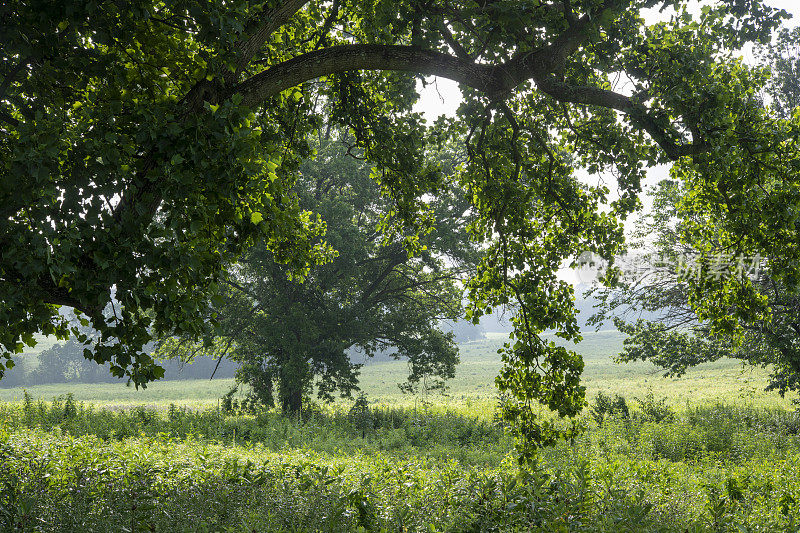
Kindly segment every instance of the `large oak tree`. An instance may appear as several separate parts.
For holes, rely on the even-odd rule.
[[[714,224],[751,251],[767,247],[790,280],[797,274],[800,246],[787,205],[797,205],[795,141],[799,121],[771,119],[755,97],[766,75],[737,61],[732,53],[748,41],[765,41],[782,17],[758,0],[712,2],[695,18],[685,11],[687,0],[332,0],[112,2],[69,1],[7,1],[0,9],[0,173],[0,342],[8,358],[37,332],[66,335],[68,327],[56,310],[65,305],[82,312],[101,334],[91,356],[140,383],[159,377],[159,370],[139,348],[155,333],[204,334],[210,330],[200,311],[217,288],[226,262],[258,236],[297,274],[326,251],[311,244],[323,226],[301,209],[289,191],[298,162],[311,154],[305,138],[323,123],[319,114],[350,129],[377,169],[376,178],[396,205],[387,224],[427,232],[426,194],[435,194],[446,178],[460,181],[478,216],[471,233],[485,243],[486,256],[469,286],[473,317],[512,300],[519,310],[498,385],[513,396],[506,409],[524,443],[542,444],[573,431],[535,416],[539,402],[567,418],[583,408],[582,361],[574,352],[542,342],[538,333],[552,327],[568,340],[580,338],[572,310],[572,288],[555,277],[560,265],[588,249],[610,257],[623,242],[619,219],[634,208],[646,166],[670,162]],[[465,98],[456,120],[441,120],[429,131],[412,109],[419,76],[436,75],[459,81]],[[469,158],[454,176],[445,176],[425,160],[425,143],[463,135]],[[609,189],[583,186],[574,176],[577,168],[611,173],[620,196],[607,208]],[[667,9],[664,23],[644,24],[642,9]],[[697,304],[709,316],[720,298],[710,297]],[[703,287],[704,294],[735,294],[731,287]],[[752,213],[768,213],[761,224],[752,224]],[[709,238],[702,226],[695,229],[698,240]]]
[[[453,333],[442,332],[442,321],[455,321],[463,316],[461,281],[473,272],[479,252],[465,229],[472,211],[459,189],[443,191],[428,201],[437,230],[419,237],[420,253],[410,256],[404,244],[406,238],[418,238],[414,233],[387,235],[377,229],[392,201],[381,195],[378,185],[371,177],[371,163],[352,156],[352,144],[347,137],[330,133],[329,138],[313,139],[316,156],[301,165],[293,187],[301,207],[323,216],[326,226],[324,241],[337,252],[330,261],[310,268],[302,283],[290,278],[289,273],[260,243],[253,246],[229,270],[220,301],[209,311],[219,317],[218,335],[209,351],[190,338],[167,338],[161,343],[159,354],[189,360],[203,353],[233,360],[240,364],[236,377],[262,405],[272,407],[276,402],[285,413],[298,413],[314,391],[320,399],[331,401],[337,393],[349,398],[357,388],[360,369],[365,361],[380,351],[407,362],[409,371],[403,390],[444,388],[444,381],[454,376],[459,357]],[[434,156],[447,168],[458,158],[457,152],[447,150]]]

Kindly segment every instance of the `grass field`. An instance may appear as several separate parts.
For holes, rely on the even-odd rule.
[[[666,397],[671,404],[679,406],[688,400],[694,403],[735,400],[756,405],[790,406],[790,402],[782,399],[775,393],[763,392],[767,382],[767,370],[744,366],[737,360],[726,360],[700,365],[678,378],[663,378],[663,372],[652,364],[643,362],[619,364],[612,359],[622,348],[624,336],[615,330],[584,333],[584,340],[573,348],[584,357],[585,369],[583,377],[589,399],[601,391],[631,398],[644,396],[651,391],[658,397]],[[493,381],[501,366],[497,351],[508,338],[504,333],[488,333],[486,339],[460,345],[461,361],[455,378],[449,382],[449,397],[430,396],[429,400],[445,403],[459,403],[466,400],[493,400],[498,395]],[[414,403],[414,399],[401,394],[396,384],[407,372],[406,365],[401,361],[375,363],[365,366],[362,371],[361,386],[370,398],[380,401],[385,399],[402,404]],[[550,340],[559,341],[554,335]]]
[[[512,438],[495,418],[496,394],[493,381],[499,367],[497,351],[505,336],[497,334],[461,346],[462,362],[446,396],[412,397],[402,395],[396,385],[408,372],[403,362],[376,362],[363,367],[362,386],[371,401],[368,411],[352,414],[350,400],[310,410],[297,419],[269,411],[253,415],[227,415],[215,408],[231,380],[172,381],[152,384],[143,392],[121,385],[51,385],[31,387],[26,400],[22,390],[0,388],[0,531],[104,532],[111,531],[299,532],[303,531],[418,532],[543,531],[669,532],[798,531],[800,526],[800,414],[790,410],[790,402],[762,391],[767,379],[764,370],[743,370],[737,361],[723,361],[698,368],[677,379],[665,379],[649,364],[616,365],[611,358],[623,341],[616,332],[588,333],[578,350],[586,360],[585,382],[590,402],[600,392],[624,395],[631,413],[583,414],[582,421],[589,430],[574,442],[543,450],[537,467],[522,473],[515,466]],[[634,402],[653,394],[651,404]]]
[[[667,398],[669,403],[679,407],[688,401],[694,403],[725,401],[733,401],[762,406],[789,406],[790,402],[773,393],[763,392],[767,382],[767,370],[742,366],[739,361],[727,360],[701,365],[679,378],[662,378],[662,372],[650,363],[617,364],[612,359],[622,348],[623,336],[616,331],[585,332],[584,341],[574,347],[585,359],[584,383],[587,388],[587,397],[592,398],[600,391],[622,395],[628,398],[641,397],[652,391],[655,396]],[[41,385],[27,388],[32,397],[47,399],[69,393],[73,394],[76,400],[102,405],[155,405],[172,403],[196,407],[212,407],[234,385],[231,379],[154,382],[142,391],[122,384],[73,384]],[[453,405],[493,402],[498,394],[493,381],[501,365],[497,351],[508,337],[501,333],[489,333],[485,339],[460,345],[461,361],[454,379],[448,382],[448,395],[431,394],[425,398],[435,403]],[[406,363],[402,361],[368,363],[361,370],[361,388],[373,403],[390,402],[396,405],[413,405],[421,397],[403,394],[397,386],[408,374]],[[0,402],[17,402],[22,400],[23,389],[0,389]],[[46,339],[35,348],[50,345]]]
[[[233,379],[215,379],[213,380],[192,380],[155,382],[148,385],[146,389],[140,389],[122,384],[103,383],[99,384],[56,384],[40,385],[24,388],[0,389],[0,402],[21,402],[26,389],[33,397],[47,399],[68,394],[72,394],[77,401],[92,403],[96,405],[111,406],[141,405],[164,406],[170,403],[199,408],[216,406],[220,397],[230,390],[233,384]]]

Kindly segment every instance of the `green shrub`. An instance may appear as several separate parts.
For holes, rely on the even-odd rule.
[[[667,403],[665,398],[656,400],[651,390],[643,399],[635,398],[639,408],[638,416],[642,421],[659,423],[663,421],[672,421],[675,417],[675,412]]]
[[[599,392],[590,408],[590,415],[601,427],[606,417],[613,417],[623,419],[629,419],[629,409],[625,400],[622,396],[615,394],[613,398],[604,394],[603,392]]]
[[[306,413],[302,419],[264,410],[255,415],[226,416],[216,410],[195,411],[174,406],[111,411],[73,403],[74,413],[66,417],[68,398],[46,403],[29,398],[20,405],[0,404],[0,531],[233,531],[574,531],[579,532],[796,531],[800,490],[800,441],[791,431],[792,418],[783,411],[720,405],[697,406],[654,421],[637,412],[629,419],[608,410],[603,423],[572,443],[541,451],[537,467],[520,472],[509,454],[512,442],[499,425],[468,411],[429,408],[424,410],[366,404],[373,425],[365,440],[354,421],[359,410],[324,407]]]
[[[354,427],[362,433],[362,438],[366,438],[366,431],[374,429],[372,413],[370,409],[366,394],[361,393],[357,398],[350,410],[348,415]]]

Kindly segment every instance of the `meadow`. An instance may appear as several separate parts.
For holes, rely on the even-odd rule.
[[[329,406],[311,405],[296,419],[266,410],[254,413],[222,412],[217,398],[231,386],[228,380],[155,383],[142,392],[120,385],[38,386],[26,391],[0,389],[0,531],[395,531],[798,531],[800,492],[800,417],[789,400],[764,392],[765,370],[743,369],[737,361],[722,361],[695,369],[678,379],[665,379],[649,364],[616,365],[610,357],[622,344],[616,332],[588,333],[579,348],[585,359],[588,406],[581,419],[588,429],[579,439],[542,451],[538,465],[524,473],[517,468],[511,438],[496,416],[497,399],[492,380],[499,366],[496,350],[504,339],[498,334],[461,346],[462,363],[447,395],[403,396],[396,385],[407,371],[403,362],[381,362],[364,366],[361,385],[369,402],[357,409],[346,399]]]
[[[629,398],[645,396],[651,389],[677,408],[688,400],[693,403],[738,401],[749,405],[790,407],[792,402],[780,398],[777,394],[764,392],[767,381],[767,370],[743,366],[739,361],[727,360],[703,364],[690,370],[681,378],[662,378],[663,372],[650,363],[616,364],[611,357],[622,349],[624,337],[616,330],[584,332],[584,342],[572,347],[583,356],[586,366],[583,377],[588,399],[600,392],[622,395]],[[497,351],[508,338],[505,333],[489,332],[484,339],[459,345],[461,362],[458,366],[456,377],[448,383],[447,394],[411,395],[402,393],[397,385],[409,373],[404,361],[369,362],[361,369],[360,388],[373,403],[389,402],[395,405],[411,406],[423,400],[446,406],[457,406],[461,404],[494,403],[498,394],[493,381],[501,365]],[[172,403],[198,408],[218,406],[218,399],[232,387],[233,379],[191,380],[152,383],[140,391],[124,384],[73,384],[39,385],[27,388],[32,397],[48,399],[71,393],[76,401],[90,402],[96,405],[117,406],[150,405],[156,407]],[[21,402],[24,389],[0,389],[0,402]],[[47,347],[53,342],[45,338],[36,348]],[[346,406],[353,401],[344,400],[336,403]],[[554,336],[544,336],[550,340],[562,342]]]

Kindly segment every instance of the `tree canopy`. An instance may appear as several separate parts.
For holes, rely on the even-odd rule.
[[[349,129],[376,169],[375,178],[395,205],[385,225],[424,234],[432,222],[426,200],[452,178],[465,189],[476,216],[469,230],[484,245],[485,257],[468,286],[472,317],[512,301],[519,310],[497,385],[512,396],[506,411],[523,443],[537,446],[574,433],[572,429],[536,416],[539,403],[568,418],[584,406],[579,355],[541,340],[539,333],[553,327],[566,339],[580,339],[572,308],[572,287],[557,278],[557,270],[586,250],[611,258],[622,246],[621,219],[634,208],[646,167],[671,161],[673,175],[685,184],[699,222],[687,229],[701,250],[715,241],[741,252],[769,254],[783,280],[793,286],[800,275],[795,221],[798,200],[796,142],[800,117],[774,118],[757,97],[768,73],[745,65],[734,55],[748,41],[766,42],[785,16],[758,0],[712,1],[693,17],[686,8],[689,0],[399,0],[137,1],[120,3],[15,0],[0,6],[0,155],[0,302],[0,342],[8,360],[38,333],[66,335],[68,327],[57,306],[74,307],[101,333],[90,355],[141,385],[161,372],[139,348],[152,336],[166,332],[209,336],[213,327],[199,312],[218,289],[226,263],[257,238],[298,276],[328,252],[314,243],[324,224],[299,206],[290,189],[299,163],[312,154],[307,137],[327,120]],[[429,74],[459,81],[465,98],[455,119],[442,119],[429,127],[412,111],[418,80]],[[755,302],[752,287],[727,281],[693,286],[692,308],[721,328],[731,327],[723,304],[732,298]],[[450,177],[425,158],[425,146],[458,137],[465,139],[467,159]],[[574,175],[580,168],[613,176],[616,200],[605,186],[586,187]],[[645,23],[644,10],[663,10],[663,22]],[[523,446],[521,459],[530,458],[531,447]]]
[[[682,375],[689,367],[726,357],[738,358],[747,363],[770,368],[771,377],[767,390],[800,392],[800,304],[796,275],[785,268],[783,255],[795,245],[797,204],[777,205],[770,201],[778,186],[777,180],[792,182],[796,174],[793,138],[789,137],[776,146],[776,155],[783,164],[784,175],[758,176],[750,169],[754,181],[745,198],[751,219],[746,223],[767,233],[781,226],[782,231],[771,236],[770,247],[754,246],[747,233],[739,230],[733,236],[726,224],[733,217],[746,215],[737,212],[742,191],[722,200],[724,209],[733,208],[725,217],[711,214],[705,200],[698,200],[690,182],[673,178],[663,181],[653,190],[653,210],[637,222],[633,245],[641,254],[638,262],[650,267],[637,273],[619,287],[601,290],[604,304],[595,321],[623,311],[615,320],[619,329],[629,335],[619,359],[623,361],[649,360],[666,369],[668,375]],[[780,31],[774,42],[758,51],[762,61],[772,69],[772,75],[762,95],[776,116],[791,121],[798,106],[799,29]],[[768,218],[777,216],[789,215],[787,224],[771,224]],[[651,317],[627,321],[643,311]],[[753,208],[766,209],[757,216]]]

